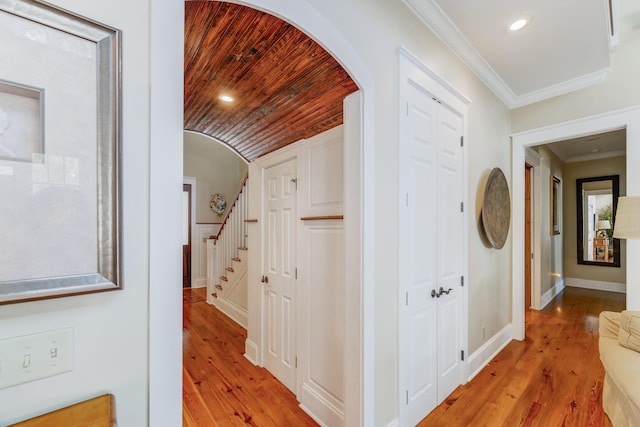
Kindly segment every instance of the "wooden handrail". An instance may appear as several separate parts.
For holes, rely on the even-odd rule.
[[[246,182],[248,178],[248,171],[244,178],[240,187],[240,189],[237,194],[233,204],[229,209],[216,236],[215,237],[216,241],[220,236],[229,217],[237,203],[239,199],[240,195],[243,191],[245,187]]]
[[[341,215],[331,215],[329,216],[319,216],[301,217],[300,220],[305,221],[327,220],[343,220],[345,216]]]

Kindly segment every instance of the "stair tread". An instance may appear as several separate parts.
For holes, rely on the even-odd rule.
[[[245,251],[249,249],[246,247],[238,247],[239,250],[242,250]]]
[[[234,269],[232,267],[228,267],[224,270],[231,272],[234,272]]]
[[[217,298],[217,296],[218,298],[217,293],[212,293],[211,295],[215,298]]]
[[[222,276],[221,275],[220,280],[227,281],[228,281],[228,278],[226,276]]]
[[[223,289],[221,285],[217,284],[216,283],[215,288],[222,291]]]
[[[236,257],[237,258],[232,258],[232,261],[239,262],[243,261],[241,259]]]

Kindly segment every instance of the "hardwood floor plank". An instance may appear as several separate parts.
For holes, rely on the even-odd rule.
[[[574,426],[611,427],[610,423],[603,411],[601,397],[604,372],[598,356],[598,316],[601,310],[622,311],[625,306],[624,295],[571,288],[567,288],[543,312],[529,311],[526,315],[526,340],[510,342],[471,382],[459,387],[418,426]],[[184,299],[184,327],[183,426],[313,426],[318,425],[299,408],[294,395],[265,370],[254,366],[243,356],[246,331],[205,302],[203,296],[186,295]],[[188,292],[203,292],[195,289]]]
[[[522,341],[512,341],[470,382],[457,388],[449,397],[420,423],[420,427],[435,426],[544,426],[577,426],[610,427],[610,422],[602,410],[602,386],[604,371],[599,359],[598,346],[598,315],[602,310],[620,311],[625,308],[625,295],[621,294],[574,288],[567,288],[542,311],[527,311],[526,316],[526,338]]]
[[[203,427],[230,426],[278,427],[283,426],[318,426],[299,406],[294,395],[265,369],[254,366],[244,356],[245,330],[206,302],[204,292],[201,288],[183,290],[183,426]]]

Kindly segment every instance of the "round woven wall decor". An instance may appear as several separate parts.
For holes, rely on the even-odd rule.
[[[490,174],[485,189],[482,207],[482,221],[486,235],[490,243],[494,248],[499,249],[503,247],[507,238],[510,225],[510,196],[507,181],[501,169],[495,167]]]

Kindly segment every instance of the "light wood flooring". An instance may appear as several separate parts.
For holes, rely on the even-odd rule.
[[[445,401],[420,423],[419,427],[436,426],[531,426],[550,427],[561,426],[598,427],[611,425],[602,408],[602,386],[604,371],[599,359],[598,344],[598,316],[601,311],[622,311],[625,307],[625,295],[577,288],[566,288],[543,311],[527,311],[526,316],[526,339],[522,341],[512,341],[470,382],[457,388]]]
[[[252,426],[256,427],[269,426],[279,427],[290,426],[318,426],[298,405],[295,396],[266,370],[255,366],[243,356],[246,336],[246,331],[205,301],[205,288],[192,289],[186,288],[183,293],[183,426],[197,427],[234,426]]]
[[[610,422],[602,410],[601,393],[604,374],[598,353],[598,315],[602,310],[621,311],[625,306],[625,295],[567,287],[542,312],[532,311],[526,313],[526,340],[512,342],[501,352],[470,382],[458,388],[418,426],[487,426],[491,427],[516,426],[566,427],[573,426],[611,427]],[[256,367],[243,357],[246,331],[204,301],[202,289],[187,290],[184,294],[183,426],[313,426],[318,425],[299,408],[294,395],[264,369]]]

